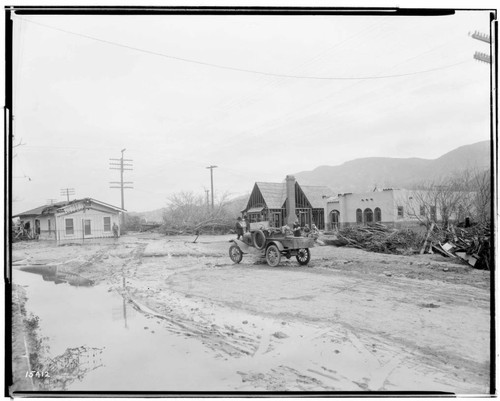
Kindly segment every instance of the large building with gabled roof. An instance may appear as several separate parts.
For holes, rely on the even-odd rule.
[[[272,226],[276,227],[280,227],[286,224],[291,225],[297,218],[302,226],[315,224],[320,229],[325,229],[326,205],[326,199],[331,196],[331,191],[328,187],[320,186],[300,186],[293,176],[287,176],[286,182],[278,183],[256,182],[251,193],[245,209],[243,211],[250,223],[262,221],[269,221]]]

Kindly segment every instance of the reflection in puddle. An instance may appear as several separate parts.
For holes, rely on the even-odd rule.
[[[102,359],[103,348],[95,348],[84,346],[74,348],[69,348],[62,354],[53,358],[49,358],[45,364],[43,371],[49,372],[49,377],[39,379],[41,390],[68,390],[68,385],[77,380],[81,381],[87,373],[103,366]]]
[[[111,287],[97,283],[91,287],[77,287],[70,285],[55,285],[51,282],[42,280],[39,276],[58,277],[58,271],[53,267],[35,267],[35,274],[27,269],[13,269],[13,282],[25,288],[27,293],[26,310],[39,318],[38,338],[43,340],[44,352],[40,357],[40,364],[30,367],[48,373],[51,379],[44,377],[40,387],[46,391],[209,391],[234,390],[241,382],[241,378],[225,360],[216,358],[198,338],[187,338],[172,333],[167,321],[154,316],[141,313],[130,301],[119,294],[120,289],[126,282],[122,276],[119,284]],[[30,391],[31,387],[22,389]]]
[[[58,270],[57,266],[44,265],[42,266],[24,266],[19,269],[22,271],[41,275],[44,281],[51,281],[56,284],[67,283],[73,286],[86,286],[86,287],[94,285],[94,281],[83,277],[76,274],[72,273],[63,272]]]

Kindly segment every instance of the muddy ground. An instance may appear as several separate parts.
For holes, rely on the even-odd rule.
[[[44,265],[57,266],[58,271],[81,276],[122,295],[135,309],[182,338],[196,339],[212,357],[225,362],[241,379],[230,388],[235,391],[441,391],[459,394],[485,394],[490,392],[490,274],[438,255],[420,255],[406,256],[375,254],[356,249],[319,246],[312,249],[312,259],[309,266],[299,266],[295,259],[285,260],[276,268],[268,267],[258,255],[245,255],[241,263],[235,266],[228,257],[229,240],[233,236],[202,236],[193,244],[194,237],[169,237],[148,233],[140,233],[88,243],[59,246],[46,242],[21,242],[13,244],[13,270],[25,266]],[[18,354],[14,360],[14,370],[23,371],[23,359]],[[13,329],[18,342],[22,325],[18,323]],[[24,343],[17,343],[15,349],[22,349]]]

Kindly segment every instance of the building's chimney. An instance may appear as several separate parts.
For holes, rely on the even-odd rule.
[[[295,201],[295,177],[291,175],[286,175],[286,192],[287,196],[286,205],[286,219],[287,225],[292,226],[296,219],[296,214],[295,210],[296,206]]]

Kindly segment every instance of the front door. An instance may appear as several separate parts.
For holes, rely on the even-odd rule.
[[[84,219],[84,232],[85,236],[87,236],[91,235],[91,221],[90,219],[86,219],[85,221]]]
[[[339,228],[339,216],[340,214],[338,210],[333,210],[331,213],[331,219],[332,229],[336,230],[337,229]]]

